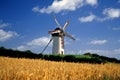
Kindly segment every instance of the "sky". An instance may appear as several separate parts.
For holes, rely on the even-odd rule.
[[[70,22],[65,31],[67,32],[76,38],[76,40],[74,41],[67,37],[65,37],[65,54],[83,54],[88,52],[93,53],[95,53],[109,57],[114,57],[118,59],[120,59],[120,0],[0,0],[0,46],[4,46],[5,48],[9,48],[22,51],[27,50],[31,50],[31,51],[36,53],[40,53],[50,40],[51,36],[48,32],[50,30],[54,30],[57,26],[54,20],[52,15],[55,15],[58,21],[61,26],[65,26],[64,25],[68,19]],[[45,51],[44,53],[51,54],[52,52],[52,42]]]

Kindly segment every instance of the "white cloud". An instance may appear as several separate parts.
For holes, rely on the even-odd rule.
[[[90,42],[90,44],[99,45],[101,45],[107,43],[107,40],[94,40]]]
[[[79,18],[79,21],[82,22],[91,22],[97,17],[95,15],[91,14],[88,16]]]
[[[120,42],[120,40],[117,41]]]
[[[107,8],[105,9],[104,9],[102,13],[105,17],[102,18],[98,17],[95,19],[99,21],[104,21],[113,19],[118,18],[120,17],[120,9],[116,8]]]
[[[36,39],[35,39],[27,43],[27,45],[32,46],[44,46],[49,42],[50,38],[46,37],[41,37]]]
[[[120,53],[120,48],[116,49],[110,50],[104,50],[94,49],[82,50],[78,52],[80,53],[84,53],[82,54],[87,53],[93,53],[106,56],[109,57],[114,57],[120,59],[120,55],[119,57]]]
[[[10,23],[5,23],[2,21],[0,21],[0,28],[4,28],[5,27],[10,26]]]
[[[53,12],[54,13],[58,13],[62,11],[72,11],[76,10],[76,9],[81,7],[85,5],[85,4],[89,5],[93,5],[92,6],[97,4],[97,0],[85,0],[87,1],[81,0],[54,0],[52,4],[46,8],[45,7],[41,9],[37,6],[32,9],[34,12],[47,13],[48,13],[48,14]]]
[[[34,40],[30,41],[23,45],[18,46],[17,49],[20,50],[24,50],[22,51],[27,50],[32,50],[39,49],[40,51],[40,47],[45,47],[48,43],[50,39],[49,37],[39,37],[41,38],[32,39]],[[50,43],[50,45],[51,45],[51,44]]]
[[[83,6],[83,0],[54,0],[52,4],[53,5],[48,6],[48,8],[44,8],[40,9],[39,7],[35,7],[34,6],[33,11],[37,12],[46,13],[52,13],[50,12],[59,13],[60,11],[67,10],[71,11],[75,10],[75,9],[80,7]]]
[[[117,18],[120,18],[120,9],[116,8],[108,8],[104,9],[102,13],[104,16],[105,17],[99,17],[95,15],[91,14],[88,16],[79,18],[77,19],[81,22],[92,22],[93,20],[100,21],[104,21]]]
[[[104,8],[103,14],[107,16],[106,19],[111,19],[120,17],[120,9],[110,8],[106,8],[105,10]]]
[[[116,27],[112,28],[112,30],[119,31],[120,31],[120,27]]]
[[[95,50],[90,49],[86,50],[80,51],[80,53],[100,53],[104,51],[102,50]]]
[[[33,8],[32,11],[37,12],[41,12],[40,8],[37,6]]]
[[[118,0],[118,3],[120,3],[120,0]]]
[[[22,51],[27,50],[28,50],[25,46],[21,45],[22,46],[18,46],[17,49],[20,50],[24,50]]]
[[[96,5],[97,5],[97,0],[86,0],[86,3],[93,6]]]
[[[0,30],[0,42],[3,42],[10,39],[11,38],[16,37],[14,36],[18,36],[18,34],[16,32],[10,31],[7,32],[1,29]]]
[[[120,48],[116,49],[115,48],[114,52],[120,54]]]

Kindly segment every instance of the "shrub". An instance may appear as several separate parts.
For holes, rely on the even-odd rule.
[[[63,57],[63,61],[72,62],[76,62],[75,58],[76,59],[77,58],[73,55],[67,55]]]

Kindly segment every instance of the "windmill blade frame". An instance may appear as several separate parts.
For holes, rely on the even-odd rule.
[[[53,16],[53,17],[57,26],[61,29],[61,26],[54,15]]]
[[[66,21],[65,26],[64,24],[63,30],[65,30],[69,23],[69,21]]]
[[[74,37],[66,32],[64,32],[65,36],[66,36],[72,39],[72,40],[76,40]]]
[[[46,49],[53,39],[51,38],[48,43],[44,48],[41,53],[43,53]]]

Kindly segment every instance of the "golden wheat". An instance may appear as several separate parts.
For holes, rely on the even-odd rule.
[[[60,62],[56,62],[48,61],[37,59],[23,59],[12,58],[4,57],[0,57],[0,80],[120,80],[120,64],[96,64],[80,63],[76,63]]]

